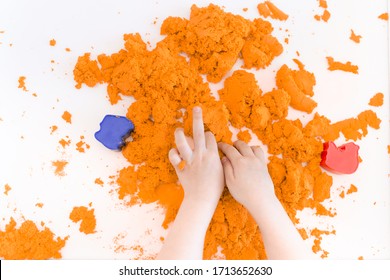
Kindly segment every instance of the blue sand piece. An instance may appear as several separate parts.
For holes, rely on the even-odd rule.
[[[134,129],[134,124],[130,120],[125,117],[121,116],[110,115],[106,115],[100,124],[100,130],[95,133],[95,138],[105,146],[109,149],[114,150],[120,150],[125,144],[125,140],[131,133]]]

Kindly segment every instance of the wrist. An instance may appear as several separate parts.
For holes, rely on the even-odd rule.
[[[184,206],[188,207],[192,209],[197,212],[214,212],[219,200],[212,199],[208,198],[202,198],[194,196],[185,195],[184,197],[181,205]]]
[[[257,191],[257,192],[250,196],[245,206],[249,212],[253,215],[260,212],[269,212],[279,203],[280,203],[274,192],[270,192],[266,193],[265,192]]]
[[[206,232],[211,220],[213,215],[214,215],[215,209],[212,204],[202,201],[196,200],[192,198],[184,198],[180,206],[175,222],[178,220],[184,221],[191,229],[191,227],[195,228],[201,232]]]

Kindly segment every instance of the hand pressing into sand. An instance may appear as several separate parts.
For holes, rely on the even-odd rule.
[[[181,205],[175,220],[170,229],[169,233],[161,250],[156,259],[202,259],[205,234],[221,195],[224,187],[224,179],[222,165],[219,157],[217,144],[214,135],[210,132],[204,132],[204,126],[202,116],[202,111],[200,107],[194,107],[193,112],[193,138],[187,137],[182,129],[177,129],[175,133],[175,140],[177,148],[170,149],[169,158],[177,173],[179,180],[183,187],[184,191],[184,198]],[[183,159],[185,163],[183,167]]]
[[[242,141],[236,141],[233,146],[223,143],[219,143],[218,146],[225,155],[222,159],[226,184],[232,196],[248,210],[254,218],[260,229],[267,255],[269,259],[311,259],[316,257],[305,243],[298,232],[279,201],[275,195],[273,183],[267,169],[265,157],[260,147],[251,147]]]

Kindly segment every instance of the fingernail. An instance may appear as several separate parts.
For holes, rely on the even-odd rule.
[[[201,108],[199,106],[195,106],[193,109],[193,111],[197,113],[201,112]]]
[[[224,163],[228,160],[226,159],[228,158],[224,157],[220,160]]]

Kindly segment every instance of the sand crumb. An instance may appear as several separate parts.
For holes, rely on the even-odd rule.
[[[18,88],[20,88],[24,91],[26,92],[28,91],[25,84],[26,77],[24,76],[20,76],[18,80],[19,86],[18,84]]]
[[[55,175],[60,176],[64,176],[66,175],[64,171],[65,166],[69,163],[68,162],[64,160],[59,160],[57,161],[53,161],[52,164],[55,168]]]
[[[105,185],[104,184],[104,183],[100,178],[96,178],[94,182],[96,183],[94,184],[97,184],[101,186]]]
[[[54,125],[50,127],[51,131],[50,134],[53,134],[58,128],[58,126]]]
[[[66,121],[66,122],[71,124],[71,119],[72,115],[67,111],[65,111],[62,116],[62,119]]]
[[[252,137],[249,132],[248,130],[244,130],[243,132],[242,130],[238,132],[237,137],[240,140],[244,141],[245,143],[249,143],[251,141]]]
[[[71,141],[70,139],[66,140],[62,138],[62,139],[59,140],[59,143],[64,149],[65,147],[70,145]]]
[[[356,43],[360,43],[360,41],[362,37],[363,36],[355,34],[353,30],[351,28],[351,31],[350,40],[354,41]]]
[[[378,107],[383,105],[384,94],[379,92],[380,93],[375,94],[371,99],[370,98],[369,105]]]
[[[357,187],[355,185],[351,184],[349,189],[348,189],[346,194],[351,194],[358,191]]]
[[[264,18],[270,17],[273,19],[281,20],[284,21],[288,19],[288,15],[275,6],[272,2],[268,1],[263,2],[265,3],[259,3],[257,7],[259,12],[261,16],[266,17]]]
[[[84,206],[79,206],[81,207],[74,207],[69,217],[72,221],[76,223],[80,221],[81,221],[79,229],[81,233],[82,232],[86,234],[91,234],[95,233],[96,221],[94,213],[94,209],[89,209],[88,211],[88,208]]]
[[[339,62],[334,60],[333,57],[326,57],[329,65],[328,70],[332,71],[339,70],[347,72],[352,72],[350,73],[358,74],[358,66],[354,65],[352,65],[350,61],[349,61],[345,63]]]
[[[384,13],[378,16],[378,18],[383,20],[388,21],[388,13],[386,13],[388,12]]]
[[[5,184],[4,189],[4,194],[7,195],[8,195],[8,194],[11,189],[11,187],[7,184]]]

